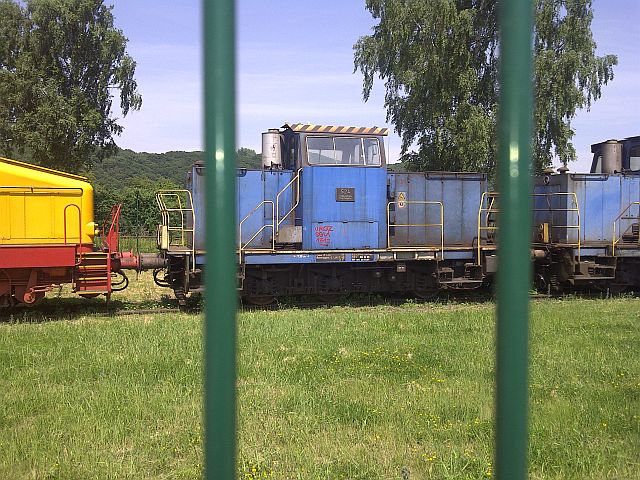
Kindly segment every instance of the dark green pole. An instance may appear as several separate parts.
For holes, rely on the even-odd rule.
[[[204,30],[204,120],[206,155],[206,240],[207,252],[205,272],[206,298],[204,349],[205,362],[204,426],[205,479],[227,480],[235,477],[236,444],[235,359],[236,328],[235,321],[237,295],[236,291],[235,158],[235,20],[233,0],[205,0],[203,6]]]
[[[532,46],[533,12],[532,0],[501,0],[500,5],[500,24],[501,40],[499,150],[498,186],[500,194],[497,295],[497,388],[496,411],[496,479],[527,479],[528,415],[528,320],[529,310],[531,206],[530,194],[531,186],[530,174],[532,111]]]

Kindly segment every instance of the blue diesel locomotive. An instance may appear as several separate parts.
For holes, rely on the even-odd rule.
[[[312,295],[328,301],[353,292],[398,293],[426,297],[444,289],[468,290],[490,285],[496,270],[496,220],[501,196],[490,190],[485,173],[422,172],[400,173],[388,171],[383,139],[388,129],[296,124],[286,124],[263,134],[262,166],[260,170],[237,169],[237,224],[238,290],[243,301],[255,304],[268,304],[283,296]],[[536,281],[540,288],[556,291],[583,286],[620,289],[640,284],[638,272],[638,220],[640,200],[638,168],[629,140],[602,144],[607,152],[593,150],[601,160],[593,174],[550,173],[534,178],[532,254]],[[158,244],[165,267],[155,270],[156,283],[172,288],[182,305],[190,294],[203,289],[205,261],[204,216],[204,165],[196,163],[188,173],[187,189],[158,192],[157,200],[163,218],[158,233]]]

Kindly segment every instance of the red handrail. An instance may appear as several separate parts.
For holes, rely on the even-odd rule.
[[[110,215],[111,219],[110,224],[106,238],[106,249],[109,254],[119,251],[119,219],[121,211],[122,204],[115,204],[111,209]]]

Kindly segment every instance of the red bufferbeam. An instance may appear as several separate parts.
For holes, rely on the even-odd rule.
[[[0,269],[21,268],[76,266],[76,255],[78,246],[73,244],[61,245],[5,245],[0,247]]]
[[[46,291],[50,291],[54,286],[71,282],[76,265],[78,249],[91,248],[70,244],[57,245],[6,245],[0,246],[0,306],[10,306],[17,303],[33,304],[44,297]]]

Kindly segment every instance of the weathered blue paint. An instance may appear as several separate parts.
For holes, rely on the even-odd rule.
[[[206,247],[205,238],[206,229],[205,228],[205,204],[206,200],[205,191],[205,186],[204,165],[198,164],[193,164],[187,174],[186,188],[191,192],[193,205],[195,225],[194,240],[194,248],[198,251],[205,251]]]
[[[383,245],[386,234],[386,168],[353,167],[309,166],[304,168],[302,176],[303,242],[303,249],[326,249],[347,248],[351,249],[370,248],[378,248]],[[339,229],[335,229],[327,245],[324,237],[316,236],[318,226],[322,224],[330,224],[335,226],[339,223],[343,224]],[[337,201],[336,192],[337,188],[352,188],[354,193],[353,201]],[[378,231],[372,234],[374,228]],[[322,243],[317,239],[323,238]]]
[[[640,201],[640,177],[603,174],[567,174],[547,176],[547,184],[539,182],[534,189],[534,193],[545,193],[562,192],[575,193],[578,204],[580,221],[580,242],[582,246],[597,244],[610,245],[613,237],[613,222],[630,203]],[[550,202],[552,211],[539,211],[534,213],[534,226],[547,222],[554,226],[578,225],[578,213],[568,210],[574,207],[573,199],[569,196],[552,196]],[[551,230],[551,240],[562,243],[576,244],[578,239],[578,228],[556,228]],[[546,205],[545,197],[536,196],[534,208],[544,210]]]
[[[358,248],[377,248],[379,241],[379,222],[353,221],[343,222],[315,222],[311,224],[312,232],[312,248],[319,250],[328,250]]]
[[[393,260],[393,253],[391,252],[381,254],[368,251],[358,251],[356,252],[343,252],[327,254],[305,253],[247,253],[243,255],[243,261],[248,265],[273,264],[293,264],[316,263],[374,263],[378,262],[383,263]],[[467,260],[472,261],[474,258],[474,250],[446,251],[444,256],[445,260]],[[416,260],[415,256],[415,252],[400,252],[397,257],[398,261],[407,260]],[[434,261],[426,258],[421,258],[420,261]],[[332,255],[328,258],[326,255]]]
[[[249,265],[270,264],[293,264],[316,263],[372,263],[377,262],[379,258],[379,254],[375,254],[368,252],[362,252],[334,254],[327,262],[327,257],[323,258],[314,253],[296,253],[292,254],[286,253],[278,254],[254,254],[248,253],[244,258],[245,263]]]
[[[237,219],[238,225],[250,212],[264,201],[272,201],[275,213],[277,194],[284,189],[294,176],[292,170],[276,171],[244,170],[238,175],[237,196]],[[260,208],[246,219],[242,226],[242,243],[243,247],[264,225],[270,225],[272,221],[272,204],[263,204]],[[265,228],[248,246],[252,248],[271,248],[272,237],[273,233],[271,228]],[[278,207],[280,217],[284,216],[292,207],[293,189],[287,188],[280,197]],[[290,225],[293,221],[293,214],[283,221],[282,225]]]
[[[278,171],[237,169],[236,174],[237,183],[236,194],[236,225],[257,206],[265,200],[272,201],[275,209],[277,194],[284,189],[294,176],[294,172],[287,170]],[[193,165],[187,178],[187,187],[192,193],[196,229],[195,236],[195,246],[197,251],[204,251],[205,247],[204,211],[205,199],[205,191],[204,168],[198,165]],[[264,204],[242,224],[242,243],[244,246],[261,227],[272,222],[272,209],[270,205]],[[251,242],[250,247],[255,248],[270,248],[272,239],[272,228],[266,228]],[[291,188],[287,188],[280,197],[279,214],[281,218],[291,209],[295,191]],[[294,221],[293,213],[283,221],[281,225],[291,225]]]
[[[443,206],[444,244],[450,246],[473,246],[477,233],[477,215],[482,193],[487,191],[487,179],[485,174],[469,173],[428,172],[430,173],[389,173],[389,188],[393,201],[397,202],[403,197],[407,202],[417,201],[440,202]],[[433,224],[440,223],[440,207],[436,204],[407,203],[403,206],[397,203],[391,205],[391,224]],[[391,246],[437,245],[440,241],[440,229],[436,227],[392,227]]]

